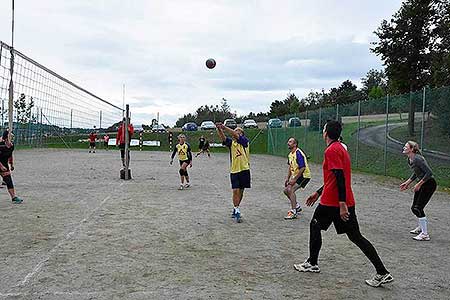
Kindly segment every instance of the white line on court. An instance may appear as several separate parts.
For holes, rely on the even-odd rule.
[[[45,257],[35,266],[31,272],[27,274],[20,284],[17,286],[23,286],[29,282],[31,278],[39,272],[44,264],[48,261],[55,252],[81,228],[82,225],[96,213],[111,196],[107,196],[107,197],[103,199],[99,206],[97,207],[89,214],[82,220],[79,223],[74,229],[65,235],[62,241],[58,243],[55,247],[51,249]]]

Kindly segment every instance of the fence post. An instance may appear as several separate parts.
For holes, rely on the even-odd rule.
[[[43,110],[41,106],[40,113],[40,128],[41,126],[40,131],[40,142],[41,148],[43,143],[43,141],[42,143],[43,137],[43,127],[44,129],[43,122]]]
[[[360,137],[361,119],[361,102],[359,99],[358,104],[358,126],[357,133],[356,150],[356,167],[358,167],[359,163],[359,143]]]
[[[125,165],[124,169],[125,175],[124,179],[127,180],[129,180],[129,150],[129,142],[130,138],[128,130],[129,120],[129,106],[127,103],[126,107],[125,122],[124,126],[125,142]]]
[[[421,132],[420,147],[421,151],[423,151],[424,147],[424,130],[425,114],[426,96],[426,87],[424,87],[423,90],[423,95],[422,112]]]
[[[100,109],[99,120],[99,129],[101,132],[102,126],[102,112]]]
[[[304,148],[303,148],[306,152],[306,149],[305,149],[307,146],[307,126],[308,114],[308,110],[306,110],[305,113],[305,125],[304,136],[305,134],[304,139]]]
[[[339,104],[336,104],[336,121],[339,121]]]
[[[389,95],[387,95],[386,98],[386,113],[385,132],[385,136],[384,155],[384,174],[386,177],[387,173],[387,150],[388,136],[388,132],[389,114]]]

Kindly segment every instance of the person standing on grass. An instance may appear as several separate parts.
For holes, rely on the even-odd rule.
[[[234,207],[232,212],[232,216],[239,224],[241,221],[240,205],[243,198],[244,190],[251,187],[251,182],[249,158],[249,141],[245,135],[243,128],[238,127],[234,130],[225,126],[221,123],[217,123],[216,126],[218,134],[224,145],[228,147],[230,152],[231,167],[230,168],[230,176],[232,188],[232,198]],[[225,133],[229,134],[231,137],[226,137]]]
[[[88,139],[89,139],[90,146],[89,147],[89,153],[91,153],[91,150],[94,154],[96,150],[96,145],[97,135],[95,131],[92,131],[89,135]]]
[[[121,152],[121,156],[122,164],[124,168],[126,167],[125,160],[125,142],[126,144],[125,137],[125,119],[124,117],[122,122],[120,126],[119,126],[116,138],[116,146],[118,146]],[[129,140],[127,141],[128,143],[129,148],[130,147],[132,136],[134,133],[134,128],[133,126],[130,122],[128,125],[128,136]],[[127,158],[128,156],[128,162],[130,162],[130,151],[128,148]]]
[[[416,234],[418,235],[412,238],[418,241],[429,241],[430,237],[428,231],[428,223],[427,218],[424,212],[424,208],[430,200],[437,187],[437,184],[433,176],[432,170],[423,156],[422,155],[418,143],[409,140],[403,147],[403,152],[408,158],[408,163],[413,172],[409,179],[400,185],[400,189],[404,191],[408,189],[409,185],[417,179],[418,181],[414,187],[414,194],[413,203],[411,209],[413,213],[418,219],[418,227],[410,231],[411,234]]]
[[[3,132],[0,142],[0,174],[4,182],[5,182],[12,201],[15,204],[19,204],[23,202],[23,200],[15,194],[15,190],[12,178],[11,173],[14,169],[13,158],[14,145],[9,139],[9,134],[8,130]]]
[[[327,146],[324,152],[323,171],[324,185],[306,200],[306,205],[311,206],[321,197],[320,203],[316,208],[310,225],[309,257],[304,263],[298,264],[294,264],[294,268],[301,272],[312,272],[316,273],[320,272],[318,261],[319,254],[322,244],[321,230],[327,230],[332,222],[338,235],[345,233],[352,242],[361,249],[361,250],[375,267],[377,274],[372,278],[364,282],[371,286],[376,287],[393,281],[393,276],[387,271],[376,250],[372,244],[361,234],[356,215],[354,198],[351,185],[351,162],[349,154],[339,141],[342,128],[341,124],[337,121],[328,121],[325,125],[323,131],[323,137],[326,142]]]
[[[181,183],[179,189],[180,190],[190,187],[189,174],[188,176],[187,168],[188,166],[192,168],[192,153],[190,145],[186,141],[186,137],[183,133],[178,136],[179,143],[175,147],[172,153],[171,158],[170,165],[174,164],[173,163],[173,159],[177,153],[178,155],[180,166],[179,172]],[[183,182],[186,181],[186,184]]]
[[[110,138],[108,134],[105,134],[103,138],[104,142],[104,146],[107,151],[109,148],[109,140]]]
[[[287,143],[290,152],[288,155],[288,174],[285,182],[285,186],[284,193],[291,202],[291,210],[289,210],[285,219],[296,219],[298,213],[302,211],[301,205],[297,202],[296,195],[296,191],[301,188],[305,188],[311,178],[311,173],[308,164],[306,156],[298,147],[298,140],[293,137],[290,137]]]

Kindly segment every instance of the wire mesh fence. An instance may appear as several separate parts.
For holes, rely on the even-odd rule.
[[[122,109],[95,95],[49,69],[4,43],[0,41],[0,89],[1,113],[0,126],[3,130],[8,127],[11,120],[16,145],[38,147],[56,145],[54,146],[70,147],[87,138],[87,133],[93,130],[100,132],[115,130],[123,115]],[[12,67],[13,91],[13,120],[8,119],[8,105],[11,75]]]
[[[327,120],[340,120],[343,124],[343,130],[342,135],[343,141],[348,147],[352,160],[353,168],[359,170],[382,175],[387,175],[401,178],[405,178],[411,174],[405,157],[402,153],[402,148],[407,141],[413,140],[419,143],[423,153],[433,169],[437,181],[443,186],[450,187],[450,87],[443,87],[434,89],[426,88],[417,92],[355,102],[350,104],[325,107],[314,110],[286,116],[279,117],[281,124],[280,128],[268,125],[268,143],[267,148],[269,154],[284,156],[289,152],[286,144],[289,137],[295,137],[299,140],[300,146],[307,154],[311,160],[318,163],[322,162],[325,143],[322,137],[322,129]],[[408,126],[409,116],[414,116],[414,122],[409,123],[414,125],[412,132]],[[296,118],[300,122],[293,122]]]

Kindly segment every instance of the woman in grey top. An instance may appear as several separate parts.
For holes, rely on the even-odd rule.
[[[411,209],[414,215],[418,216],[419,226],[409,232],[418,235],[412,238],[418,241],[429,241],[430,237],[428,233],[427,226],[428,222],[424,212],[425,207],[431,198],[436,189],[437,185],[432,173],[432,171],[425,159],[421,154],[418,143],[412,141],[408,141],[403,148],[403,152],[408,158],[408,163],[413,172],[409,179],[399,186],[402,191],[407,190],[410,184],[417,179],[418,181],[414,187],[414,200]]]

